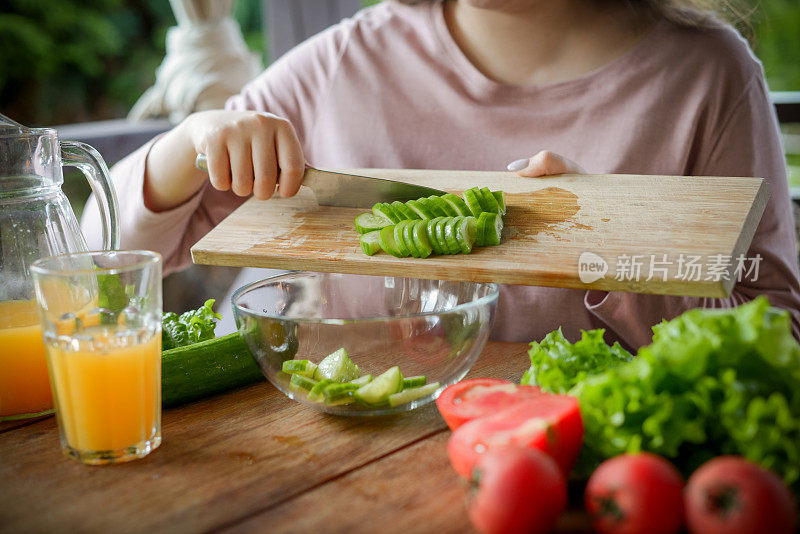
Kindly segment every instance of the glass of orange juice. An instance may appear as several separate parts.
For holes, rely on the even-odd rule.
[[[161,439],[161,274],[161,257],[150,251],[105,251],[61,255],[38,260],[31,265],[62,449],[66,455],[87,464],[116,463],[144,457],[160,445]]]

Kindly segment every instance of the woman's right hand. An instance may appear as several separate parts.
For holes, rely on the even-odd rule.
[[[292,125],[286,120],[271,114],[252,111],[211,110],[194,113],[166,134],[153,145],[147,160],[144,191],[145,203],[152,211],[162,211],[178,206],[190,198],[209,180],[214,188],[223,191],[232,190],[238,197],[252,194],[259,199],[269,199],[277,189],[281,197],[290,197],[297,193],[303,178],[305,166],[302,148]],[[207,155],[208,174],[195,168],[194,163],[198,152]]]

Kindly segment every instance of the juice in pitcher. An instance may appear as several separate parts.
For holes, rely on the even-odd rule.
[[[52,413],[53,404],[41,328],[35,302],[28,300],[0,302],[0,420],[21,418]]]

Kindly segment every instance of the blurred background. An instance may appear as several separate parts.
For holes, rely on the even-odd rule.
[[[225,97],[294,45],[376,0],[0,0],[0,112],[28,126],[56,126],[62,139],[80,140],[95,146],[110,165],[193,110],[220,106]],[[763,0],[755,3],[747,32],[755,53],[761,61],[780,117],[793,196],[800,199],[800,0]],[[211,80],[205,96],[178,110],[174,103],[185,99],[180,89],[195,85],[198,70],[214,70],[213,59],[184,57],[204,31],[208,34],[231,33],[224,43],[231,55],[216,64],[226,68],[234,64],[234,84]],[[88,184],[80,173],[65,169],[65,190],[79,218],[89,191]],[[222,286],[231,273],[216,273]],[[183,304],[183,295],[175,299]]]

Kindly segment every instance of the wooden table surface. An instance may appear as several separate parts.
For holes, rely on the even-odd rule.
[[[380,418],[345,418],[323,414],[292,401],[266,382],[162,412],[162,446],[145,459],[112,466],[89,467],[68,459],[60,453],[56,423],[53,417],[24,422],[0,423],[0,533],[102,532],[107,533],[257,532],[438,533],[473,533],[466,514],[466,487],[449,465],[445,445],[450,434],[433,403],[406,414]],[[527,344],[490,342],[469,376],[489,376],[518,380],[528,365]],[[558,532],[589,532],[587,517],[580,511],[580,492],[570,497],[574,509],[562,515]]]

